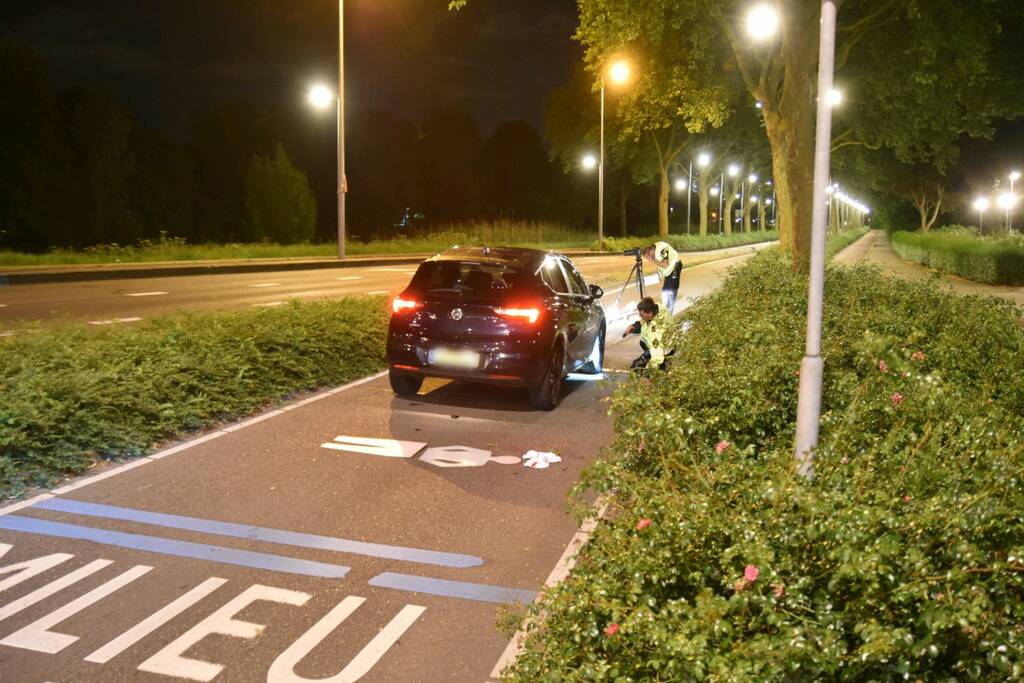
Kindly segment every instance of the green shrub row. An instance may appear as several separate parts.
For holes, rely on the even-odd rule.
[[[738,232],[727,235],[709,235],[705,236],[674,234],[666,236],[632,237],[606,237],[604,243],[604,251],[620,252],[626,249],[651,244],[657,241],[666,241],[679,251],[683,252],[704,251],[779,240],[779,232],[773,229],[768,231]],[[590,246],[597,251],[598,245],[596,241]]]
[[[902,258],[974,281],[994,285],[1024,285],[1024,236],[983,237],[968,229],[956,225],[949,228],[925,233],[900,231],[891,233],[890,238],[894,249]]]
[[[343,383],[383,369],[387,313],[379,297],[300,303],[258,311],[207,313],[154,318],[135,326],[100,328],[72,325],[24,328],[0,343],[0,498],[13,495],[28,486],[50,484],[61,476],[80,473],[97,460],[141,455],[164,440],[246,414],[296,392]]]
[[[807,285],[778,253],[762,253],[734,273],[719,290],[686,312],[690,330],[675,341],[677,352],[669,373],[628,378],[613,394],[614,455],[589,468],[576,491],[581,514],[589,509],[581,495],[590,488],[610,495],[612,504],[569,577],[533,608],[526,648],[506,678],[513,681],[998,681],[1024,678],[1024,331],[1013,306],[993,300],[945,294],[934,283],[893,281],[870,268],[828,268],[823,347],[825,369],[822,429],[813,482],[795,476],[792,451],[799,370],[804,345]]]

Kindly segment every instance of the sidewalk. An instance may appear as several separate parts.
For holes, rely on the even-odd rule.
[[[362,268],[389,265],[407,265],[418,264],[435,254],[431,252],[414,254],[388,254],[347,257],[343,260],[329,258],[235,259],[223,260],[69,265],[65,266],[16,266],[0,267],[0,285],[33,284],[202,275],[271,272],[344,268]],[[687,263],[701,263],[745,252],[759,245],[750,244],[703,252],[685,252],[681,254]],[[574,258],[619,256],[616,252],[602,252],[568,249],[558,251]]]
[[[903,260],[892,248],[889,240],[883,230],[873,230],[833,258],[835,262],[845,265],[852,265],[864,263],[878,266],[884,273],[907,279],[926,279],[934,276],[935,270]],[[974,282],[955,276],[943,274],[942,279],[953,290],[958,293],[968,295],[995,296],[1015,303],[1024,308],[1024,287],[993,286]]]

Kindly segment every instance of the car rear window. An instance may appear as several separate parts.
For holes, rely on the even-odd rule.
[[[538,282],[532,273],[505,264],[483,263],[468,261],[431,261],[421,265],[414,276],[410,287],[418,292],[455,293],[476,296],[487,296],[502,293],[520,293],[537,290]]]

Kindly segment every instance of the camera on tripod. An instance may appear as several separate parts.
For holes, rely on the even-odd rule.
[[[622,256],[630,256],[639,257],[641,253],[641,250],[638,246],[633,248],[627,249],[622,252]]]

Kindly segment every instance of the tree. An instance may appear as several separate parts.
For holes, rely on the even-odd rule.
[[[835,137],[835,146],[854,145],[893,148],[903,162],[937,161],[948,155],[960,135],[990,135],[992,120],[1019,115],[1024,109],[1023,76],[1018,68],[1024,23],[1024,6],[1016,0],[989,0],[967,4],[958,0],[848,0],[841,5],[836,56],[837,83],[850,83],[848,95],[856,92],[860,110]],[[682,68],[689,78],[674,80],[675,88],[659,86],[657,93],[682,109],[695,102],[710,110],[727,105],[732,74],[738,72],[748,96],[759,103],[771,147],[781,242],[798,266],[806,263],[810,245],[817,67],[821,0],[774,0],[781,18],[779,37],[771,44],[755,45],[742,29],[742,18],[749,0],[579,0],[580,24],[576,37],[584,44],[588,64],[600,64],[609,53],[654,41],[662,50],[645,51],[648,67],[664,77]],[[708,30],[708,18],[715,22],[720,30]],[[466,0],[455,0],[453,7],[464,5]]]
[[[485,214],[494,217],[525,219],[536,219],[549,217],[551,209],[550,191],[553,171],[540,137],[532,126],[522,120],[500,124],[485,142],[482,149],[482,182]]]
[[[138,217],[142,237],[149,238],[159,237],[163,233],[192,240],[195,236],[195,176],[194,161],[187,147],[174,142],[160,132],[138,127],[132,132],[131,145],[135,155],[135,170],[130,183],[133,210]]]
[[[252,159],[245,181],[246,193],[245,203],[247,224],[252,238],[282,244],[294,243],[312,240],[316,233],[316,205],[306,175],[293,166],[283,146],[278,142],[272,157],[257,156]]]
[[[480,166],[482,142],[478,122],[468,113],[457,106],[436,110],[429,114],[421,129],[419,144],[419,166],[424,189],[424,207],[428,220],[434,222],[457,221],[471,219],[479,215],[481,200]]]

